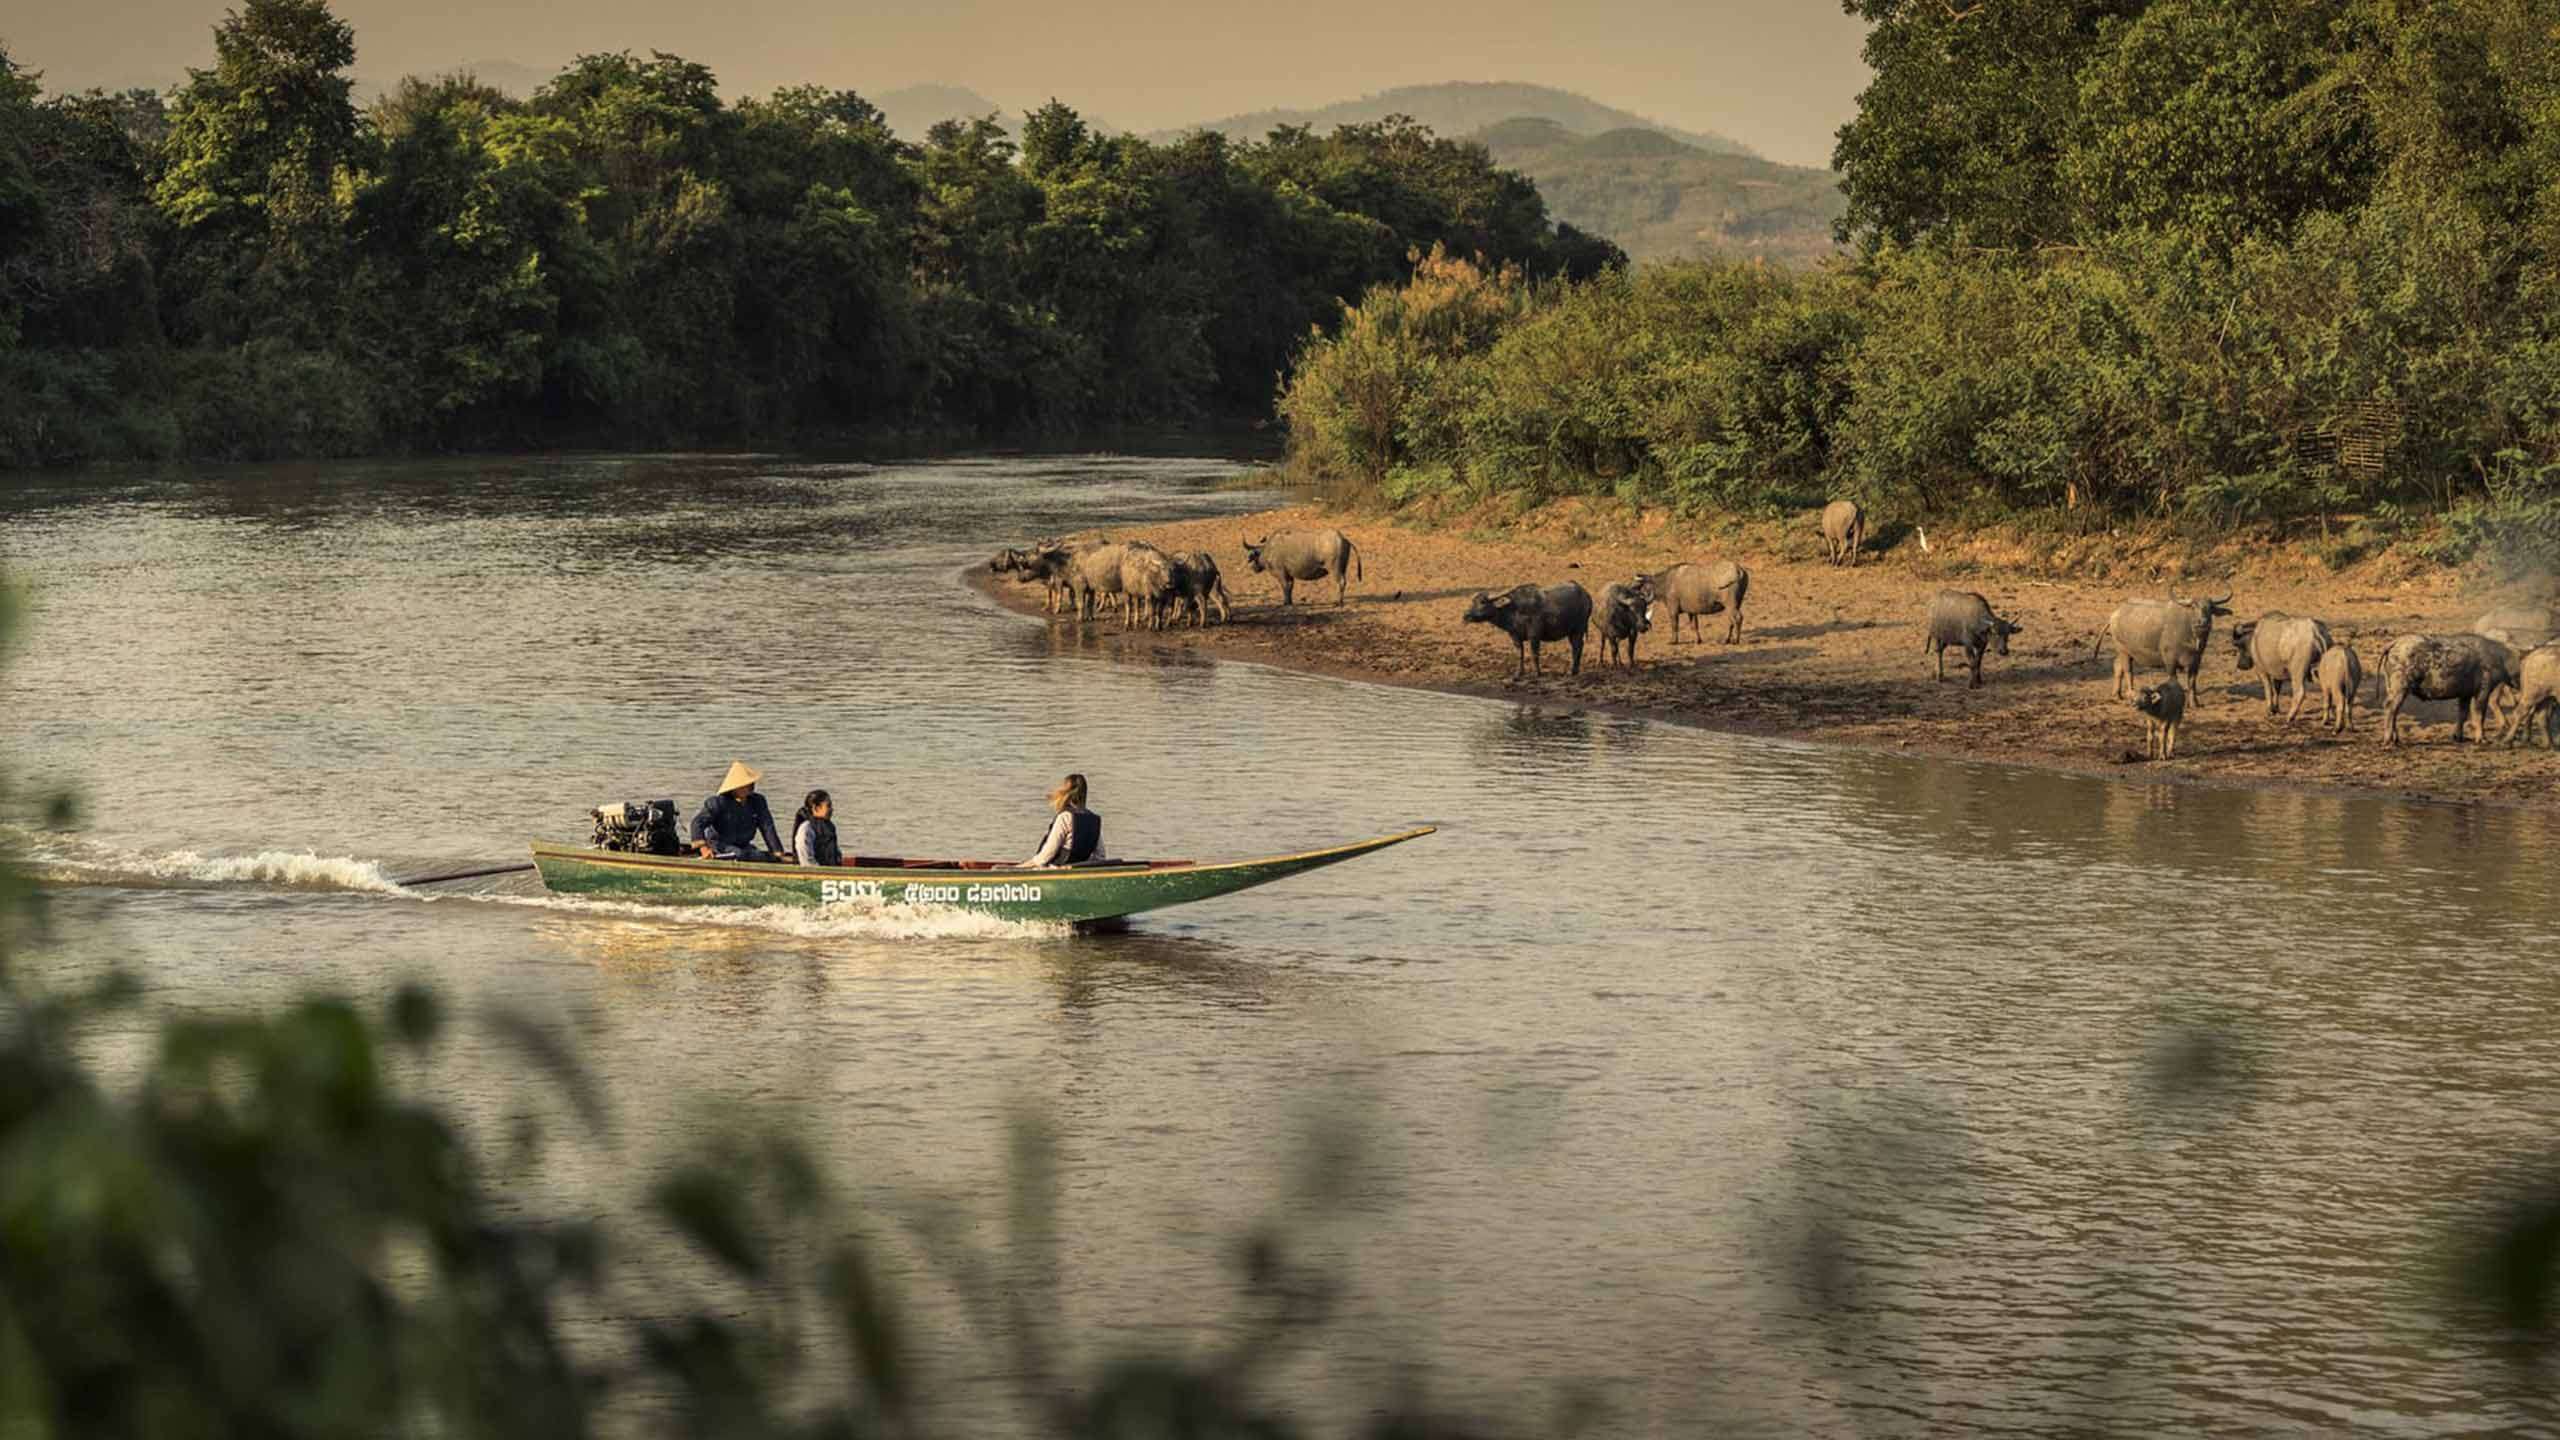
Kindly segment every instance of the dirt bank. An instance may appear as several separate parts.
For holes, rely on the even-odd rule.
[[[2379,662],[2391,637],[2412,631],[2464,631],[2485,609],[2525,597],[2388,557],[2333,574],[2307,551],[2099,534],[2042,542],[2002,536],[1906,535],[1853,570],[1823,564],[1812,524],[1758,526],[1706,538],[1666,521],[1574,500],[1515,518],[1441,517],[1435,524],[1293,507],[1237,519],[1116,532],[1173,550],[1210,549],[1238,606],[1232,625],[1119,637],[1117,623],[1094,622],[1121,644],[1174,646],[1319,673],[1489,697],[1616,709],[1706,728],[1919,753],[1995,759],[2093,773],[2351,791],[2560,810],[2560,758],[2538,748],[2454,744],[2449,704],[2410,707],[2397,751],[2380,744]],[[2353,730],[2335,737],[2318,725],[2318,695],[2297,723],[2268,718],[2255,672],[2239,672],[2220,624],[2174,761],[2143,760],[2143,719],[2112,696],[2112,650],[2101,643],[2109,612],[2125,598],[2163,595],[2168,585],[2231,593],[2240,620],[2271,610],[2321,616],[2358,651],[2369,676]],[[1501,632],[1459,619],[1476,590],[1578,579],[1595,592],[1607,580],[1710,556],[1740,559],[1752,572],[1742,643],[1721,645],[1721,616],[1708,622],[1708,642],[1673,645],[1661,629],[1645,637],[1637,667],[1602,664],[1596,636],[1576,677],[1564,646],[1549,647],[1547,674],[1512,682],[1513,647]],[[1365,570],[1345,607],[1333,606],[1331,581],[1299,587],[1297,608],[1282,611],[1276,585],[1245,570],[1239,539],[1285,525],[1337,525],[1358,542]],[[1939,685],[1922,650],[1922,616],[1936,590],[1978,590],[2024,626],[2007,659],[1985,658],[1985,689],[1968,691],[1958,654]],[[1041,614],[1041,590],[1000,582],[980,567],[971,580],[1016,611]]]

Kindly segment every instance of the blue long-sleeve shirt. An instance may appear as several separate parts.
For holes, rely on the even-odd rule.
[[[771,811],[764,795],[750,793],[742,803],[723,793],[716,793],[705,800],[691,823],[690,836],[695,843],[710,841],[719,857],[737,857],[749,853],[760,834],[767,853],[780,853],[782,847]]]

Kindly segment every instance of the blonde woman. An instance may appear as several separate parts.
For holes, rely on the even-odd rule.
[[[1087,781],[1081,773],[1069,775],[1048,795],[1055,817],[1039,850],[1024,864],[1025,868],[1060,866],[1104,860],[1101,817],[1086,807]]]

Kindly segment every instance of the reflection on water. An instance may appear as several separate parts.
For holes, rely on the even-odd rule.
[[[1436,1390],[1521,1415],[1592,1379],[1623,1429],[1843,1435],[2004,1431],[2469,1433],[2538,1420],[2493,1351],[2440,1304],[2441,1239],[2553,1132],[2550,826],[2513,813],[2105,781],[1705,735],[1562,706],[1468,700],[1278,673],[1011,616],[954,583],[957,569],[1025,536],[1243,509],[1217,462],[1080,460],[881,467],[675,456],[278,468],[120,482],[103,503],[49,479],[10,491],[0,559],[39,588],[42,625],[4,685],[26,769],[85,789],[95,829],[60,855],[74,974],[131,956],[168,1006],[269,1004],[312,987],[372,996],[424,975],[471,1003],[546,1017],[590,1056],[614,1117],[610,1138],[531,1177],[537,1200],[621,1210],[637,1168],[706,1132],[705,1096],[786,1110],[871,1194],[955,1196],[965,1224],[993,1224],[1005,1116],[1030,1101],[1056,1122],[1072,1320],[1093,1351],[1226,1334],[1233,1238],[1292,1201],[1308,1115],[1354,1116],[1312,1243],[1347,1281],[1337,1335],[1291,1374],[1323,1408],[1423,1364]],[[580,836],[583,808],[609,797],[696,797],[734,754],[759,763],[782,810],[813,784],[834,791],[848,850],[1027,855],[1055,775],[1088,772],[1118,853],[1230,857],[1437,823],[1432,840],[1108,934],[564,905],[510,880],[431,900],[348,886]],[[432,1083],[493,1136],[518,1105],[504,1053],[464,1047]],[[1002,1393],[973,1336],[934,1309],[924,1358],[963,1397]]]

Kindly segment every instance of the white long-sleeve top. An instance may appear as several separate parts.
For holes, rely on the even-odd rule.
[[[1072,835],[1074,808],[1058,811],[1040,849],[1022,864],[1024,868],[1039,868],[1062,862]],[[1106,859],[1104,847],[1098,840],[1094,851],[1085,864]]]

